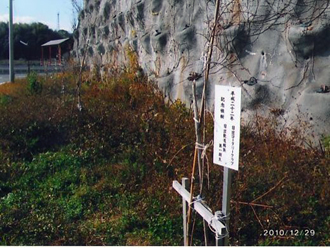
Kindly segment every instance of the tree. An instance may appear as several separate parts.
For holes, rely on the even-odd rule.
[[[50,40],[66,38],[69,38],[73,35],[64,30],[54,31],[44,24],[40,23],[35,23],[29,24],[23,23],[14,24],[14,49],[15,59],[40,59],[41,53],[40,46]],[[0,22],[0,45],[2,49],[0,49],[0,59],[8,59],[8,23]],[[21,43],[20,40],[28,44],[28,48]]]
[[[72,6],[72,30],[75,30],[78,26],[79,20],[79,16],[83,9],[83,4],[82,0],[71,0]]]
[[[8,27],[8,23],[1,22],[0,25],[0,45],[2,49],[0,49],[0,59],[3,58],[8,58],[9,44],[8,36],[9,32]]]

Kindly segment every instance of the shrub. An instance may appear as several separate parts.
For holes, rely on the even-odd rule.
[[[325,137],[323,138],[323,142],[324,148],[326,152],[330,152],[330,136]]]
[[[6,95],[0,95],[0,105],[5,105],[9,104],[12,100],[12,98],[10,96]]]
[[[28,90],[31,94],[40,94],[42,91],[42,83],[38,80],[38,76],[36,72],[32,72],[27,75],[27,79],[28,85],[27,84]]]

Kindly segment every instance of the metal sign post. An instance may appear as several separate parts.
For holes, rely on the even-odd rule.
[[[228,234],[229,234],[229,224],[230,206],[231,188],[232,174],[232,170],[228,168],[224,167],[223,184],[222,213],[226,218],[224,218],[225,224]],[[216,239],[216,246],[222,245],[224,246],[228,246],[229,244],[229,235],[226,235],[221,241],[221,244],[219,244],[219,239]]]
[[[222,216],[227,230],[227,234],[221,241],[221,245],[229,246],[229,225],[230,205],[232,170],[238,170],[239,164],[239,150],[240,128],[241,97],[241,89],[228,86],[215,85],[215,109],[214,113],[215,117],[214,124],[214,145],[213,162],[222,166],[224,166],[223,183],[222,206]],[[216,240],[216,246],[220,245],[218,237]]]

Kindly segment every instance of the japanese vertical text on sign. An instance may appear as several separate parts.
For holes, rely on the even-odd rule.
[[[234,170],[238,170],[239,164],[239,153],[240,131],[240,124],[241,102],[241,88],[226,86],[215,85],[214,128],[214,145],[213,162],[215,163]]]

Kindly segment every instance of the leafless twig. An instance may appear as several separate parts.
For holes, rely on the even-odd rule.
[[[279,186],[287,179],[287,175],[285,175],[279,182],[265,193],[262,195],[253,200],[252,203],[257,201],[258,200],[262,198],[273,191]]]

